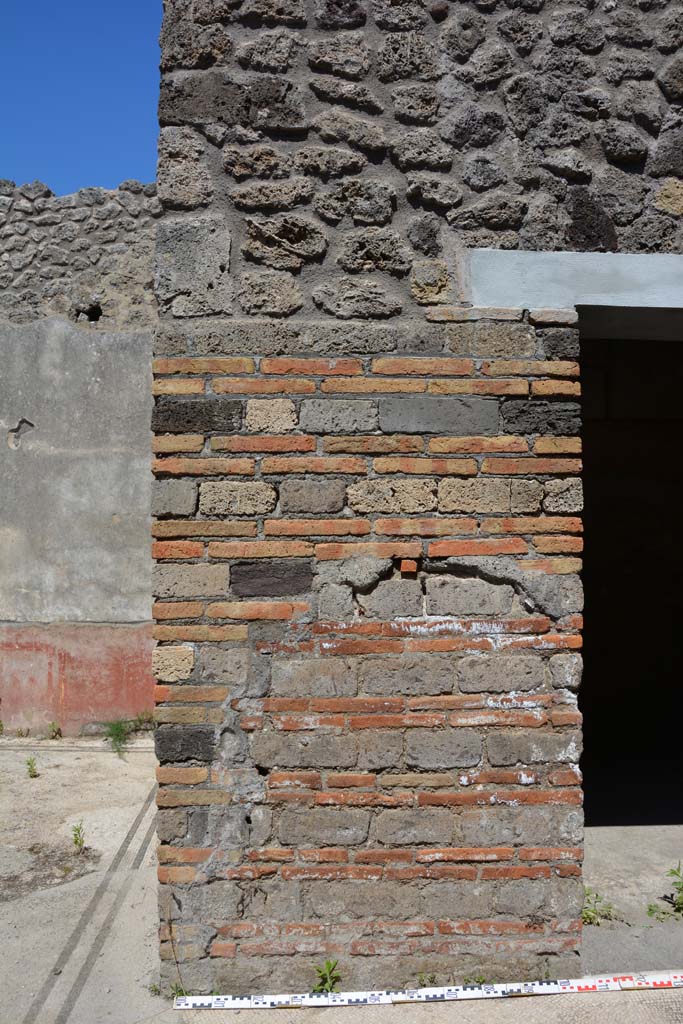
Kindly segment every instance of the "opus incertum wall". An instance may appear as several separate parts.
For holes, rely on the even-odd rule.
[[[581,637],[578,334],[573,310],[468,306],[465,248],[680,251],[683,67],[675,52],[683,33],[681,7],[649,0],[627,5],[483,0],[473,3],[329,0],[168,0],[163,31],[159,194],[165,209],[158,236],[156,285],[162,323],[157,336],[154,427],[160,513],[154,522],[160,805],[161,946],[165,977],[192,992],[298,991],[311,986],[314,963],[339,958],[346,986],[401,986],[421,974],[512,977],[572,972],[580,937],[582,829],[577,706]]]

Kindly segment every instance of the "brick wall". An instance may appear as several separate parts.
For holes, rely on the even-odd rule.
[[[340,0],[167,0],[163,34],[156,292],[161,316],[155,361],[155,554],[162,956],[164,978],[195,992],[305,991],[321,959],[339,958],[346,987],[401,986],[425,975],[508,977],[574,973],[580,933],[582,825],[579,756],[581,494],[576,316],[573,311],[471,308],[460,254],[469,246],[548,249],[679,248],[673,143],[681,128],[669,104],[679,86],[670,44],[678,22],[657,4],[638,4],[623,17],[539,0],[461,4]]]
[[[567,971],[579,939],[581,828],[577,687],[580,673],[581,541],[577,376],[571,314],[448,309],[453,322],[428,327],[431,354],[368,355],[391,335],[366,333],[363,350],[337,356],[262,356],[258,325],[242,323],[245,355],[187,355],[156,358],[155,469],[167,504],[155,524],[157,652],[162,955],[170,979],[176,976],[170,926],[184,986],[193,990],[307,989],[313,963],[338,956],[348,986],[403,985],[425,970],[441,977],[535,975]]]

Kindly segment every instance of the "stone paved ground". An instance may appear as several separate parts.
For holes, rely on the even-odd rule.
[[[31,740],[4,740],[0,742],[0,771],[5,782],[0,799],[0,942],[3,954],[3,998],[0,1007],[0,1024],[225,1024],[236,1024],[237,1013],[174,1011],[150,990],[156,975],[156,896],[152,792],[154,759],[149,741],[137,741],[122,761],[96,740],[41,743]],[[585,930],[583,972],[641,970],[683,966],[683,924],[651,926],[644,906],[665,890],[663,871],[683,853],[683,827],[587,830],[586,881],[614,904],[626,920]],[[371,1024],[438,1024],[455,1019],[461,1024],[533,1024],[584,1024],[602,1014],[620,1024],[680,1024],[683,1020],[683,991],[549,997],[521,1001],[479,1002],[446,1006],[357,1008],[331,1011],[278,1011],[276,1024]],[[54,863],[67,866],[77,856],[70,851],[70,826],[81,820],[94,854],[86,865],[58,879],[45,876],[40,855],[31,850],[48,846],[59,854]],[[241,1013],[245,1024],[274,1024],[271,1011]],[[35,756],[40,778],[28,781],[25,760]]]

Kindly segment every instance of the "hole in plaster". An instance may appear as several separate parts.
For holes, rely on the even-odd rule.
[[[89,322],[93,323],[99,321],[103,315],[103,310],[99,303],[94,302],[86,306],[76,306],[76,318],[77,322]]]
[[[10,449],[15,450],[19,449],[21,445],[21,439],[24,434],[35,428],[35,424],[26,418],[22,417],[15,428],[11,429],[8,433],[7,438],[7,442]]]

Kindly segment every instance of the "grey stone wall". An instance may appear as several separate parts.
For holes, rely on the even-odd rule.
[[[161,235],[160,303],[176,316],[241,315],[390,319],[420,303],[450,302],[459,297],[458,252],[464,247],[641,252],[681,252],[683,122],[679,106],[683,96],[683,6],[654,0],[623,3],[552,0],[475,0],[471,3],[320,0],[307,6],[302,0],[271,4],[263,0],[177,0],[166,5],[162,62],[160,198],[169,210],[209,209],[226,223],[206,218],[197,226],[166,224]],[[170,269],[174,249],[196,243],[202,268],[191,303],[181,268]],[[231,235],[231,282],[225,276],[228,222]]]
[[[155,323],[156,311],[153,288],[153,258],[156,219],[161,211],[154,184],[144,185],[134,181],[125,182],[115,190],[88,188],[67,196],[56,196],[41,181],[17,186],[9,180],[0,180],[0,319],[20,323],[55,315],[80,323],[96,323],[107,329],[139,329]]]

